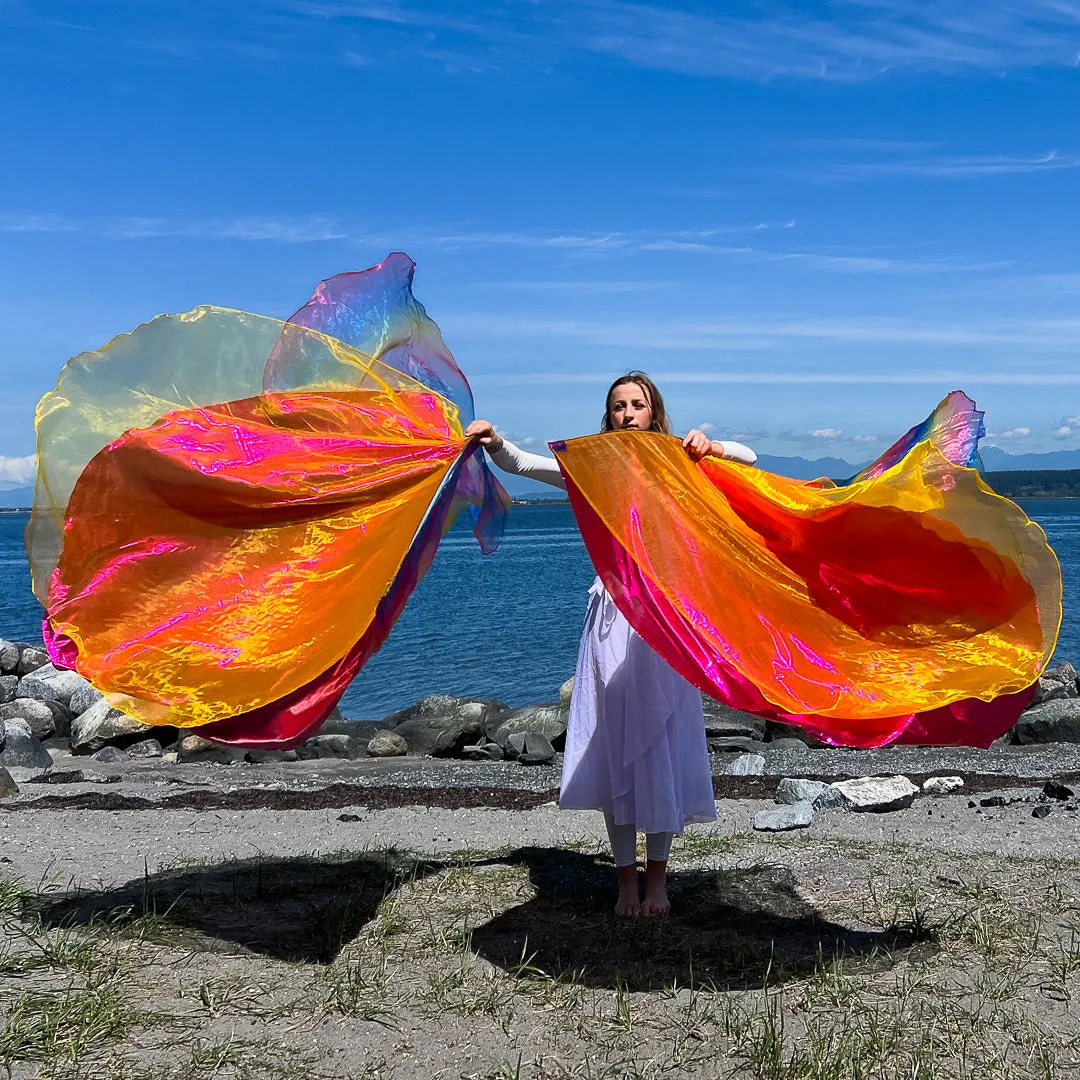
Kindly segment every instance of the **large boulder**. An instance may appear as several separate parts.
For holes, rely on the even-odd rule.
[[[15,700],[19,679],[17,675],[0,675],[0,705]]]
[[[19,660],[20,648],[17,643],[0,638],[0,674],[7,675],[16,674]]]
[[[177,761],[181,763],[199,762],[230,765],[244,760],[244,750],[232,749],[213,742],[195,734],[188,734],[181,739],[177,751]]]
[[[5,737],[2,750],[0,750],[0,766],[6,769],[16,783],[22,783],[47,773],[52,769],[53,761],[48,751],[31,732],[27,723],[20,719],[10,719],[3,722]]]
[[[91,755],[106,745],[126,746],[143,738],[154,729],[109,706],[103,697],[71,722],[70,736],[72,753],[78,755]]]
[[[1080,689],[1077,672],[1072,663],[1064,662],[1047,669],[1039,679],[1032,697],[1032,706],[1049,701],[1080,697]]]
[[[1080,698],[1069,698],[1050,700],[1029,709],[1022,714],[1014,728],[1015,741],[1022,744],[1061,743],[1080,743]]]
[[[564,748],[569,712],[569,706],[561,704],[545,704],[514,708],[499,717],[496,722],[487,728],[487,735],[490,740],[505,748],[507,741],[512,734],[532,734],[544,736],[556,751]]]
[[[572,675],[571,678],[567,680],[560,686],[559,693],[559,703],[568,707],[571,703],[575,679]]]
[[[21,720],[27,724],[34,737],[42,741],[51,737],[57,732],[57,717],[50,705],[56,704],[25,698],[19,698],[0,706],[0,721]]]
[[[766,731],[766,724],[764,720],[749,713],[734,709],[703,695],[703,707],[706,738],[713,739],[731,737],[741,737],[760,742],[764,740]]]
[[[19,657],[16,667],[16,673],[23,676],[49,663],[50,659],[46,650],[39,646],[16,643],[19,649]]]
[[[365,748],[349,735],[337,733],[318,734],[295,748],[299,760],[323,759],[327,758],[350,759],[362,756]]]
[[[47,663],[21,678],[18,688],[18,696],[22,698],[56,702],[65,708],[71,716],[75,716],[93,703],[93,694],[97,693],[86,679],[74,671],[56,668],[52,663]]]
[[[467,699],[444,695],[430,695],[406,709],[385,718],[381,723],[382,727],[392,730],[406,740],[411,755],[457,756],[466,745],[474,745],[488,726],[511,709],[505,703],[487,699]]]

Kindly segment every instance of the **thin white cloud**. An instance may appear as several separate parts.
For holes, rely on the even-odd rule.
[[[1016,427],[999,432],[987,432],[987,437],[991,439],[1006,440],[1010,440],[1023,439],[1029,437],[1031,433],[1030,428],[1026,427]]]
[[[1044,153],[1030,156],[1012,155],[989,155],[958,157],[929,157],[918,159],[875,160],[836,164],[821,170],[818,175],[842,179],[866,179],[892,175],[928,178],[957,179],[1062,171],[1080,168],[1080,155],[1051,150]]]
[[[582,48],[613,55],[635,66],[668,69],[701,76],[761,79],[792,78],[862,82],[889,72],[927,72],[1002,71],[1028,67],[1073,66],[1080,43],[1080,16],[1073,5],[1046,0],[991,0],[974,8],[967,0],[938,0],[933,4],[912,0],[841,0],[825,9],[829,17],[812,16],[803,6],[772,4],[760,14],[713,14],[621,0],[598,0],[574,5],[575,15],[567,20]]]
[[[345,239],[348,234],[340,228],[332,218],[316,215],[308,217],[260,217],[256,216],[188,221],[149,217],[133,217],[111,221],[104,225],[102,232],[107,237],[126,240],[173,237],[212,240],[265,241],[287,243],[304,243]]]
[[[638,68],[666,70],[698,77],[763,81],[780,79],[855,82],[896,75],[992,73],[1047,67],[1074,67],[1080,46],[1080,14],[1069,0],[934,0],[838,0],[815,8],[791,0],[763,5],[714,5],[635,2],[631,0],[492,0],[454,8],[418,0],[372,3],[355,0],[282,0],[272,5],[241,5],[246,14],[240,33],[219,17],[213,5],[190,5],[183,9],[101,0],[96,9],[111,8],[124,13],[122,46],[156,51],[182,62],[196,63],[213,51],[226,51],[254,63],[354,64],[371,57],[406,68],[424,61],[463,76],[509,69],[548,71],[599,55]],[[149,11],[139,19],[128,12]],[[100,19],[93,32],[104,33]]]
[[[1054,430],[1053,434],[1055,438],[1061,439],[1070,438],[1074,433],[1073,428],[1067,425],[1062,425]],[[1080,434],[1079,430],[1076,434]]]
[[[842,429],[828,427],[810,430],[806,433],[810,438],[825,441],[833,441],[839,439],[843,434]]]
[[[21,486],[33,483],[36,474],[37,464],[36,454],[20,457],[9,457],[0,455],[0,481]]]
[[[725,317],[704,319],[697,317],[670,319],[613,317],[577,318],[558,316],[538,316],[535,312],[461,311],[444,316],[443,322],[456,333],[495,339],[530,337],[570,340],[592,345],[651,350],[682,349],[716,351],[771,349],[795,339],[864,344],[976,346],[1022,345],[1072,354],[1080,344],[1080,317],[1035,318],[969,322],[927,322],[894,317],[843,318]],[[1041,375],[1060,379],[1066,372],[1037,371],[1009,373],[1010,381],[1037,383]],[[869,374],[859,380],[874,381]]]
[[[0,232],[7,233],[67,233],[80,231],[81,226],[77,222],[52,213],[25,213],[23,214],[0,214]]]
[[[1034,373],[943,370],[883,372],[835,371],[718,371],[714,370],[686,371],[657,369],[655,376],[665,384],[800,385],[921,385],[953,389],[978,385],[1037,386],[1080,386],[1080,373],[1069,371]],[[513,386],[540,383],[575,383],[597,384],[609,376],[606,370],[587,373],[579,371],[559,371],[512,373],[501,371],[483,374],[485,385]]]

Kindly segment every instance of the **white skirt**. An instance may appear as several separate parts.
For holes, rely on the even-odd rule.
[[[629,625],[597,578],[590,590],[590,601],[579,652],[568,727],[559,804],[563,809],[597,809],[613,814],[616,824],[633,824],[641,832],[681,832],[686,824],[716,820],[716,815],[700,692],[669,666]]]

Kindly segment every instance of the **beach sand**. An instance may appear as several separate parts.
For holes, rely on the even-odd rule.
[[[671,919],[620,921],[613,919],[614,879],[599,814],[559,811],[551,801],[557,770],[445,762],[302,762],[287,767],[147,764],[107,766],[81,759],[57,760],[58,783],[30,785],[0,806],[4,943],[0,980],[7,1020],[0,1057],[15,1077],[404,1077],[605,1077],[1080,1076],[1074,981],[1080,966],[1080,823],[1066,801],[1039,802],[1043,778],[1074,763],[1066,749],[1056,756],[1012,755],[1008,770],[983,770],[963,791],[884,815],[820,811],[808,831],[754,834],[753,813],[773,804],[763,797],[720,798],[716,825],[696,827],[674,843]],[[775,786],[775,776],[728,785],[736,795]],[[804,760],[834,767],[830,751]],[[996,786],[1004,805],[982,807]],[[178,797],[204,803],[204,809],[180,808]]]

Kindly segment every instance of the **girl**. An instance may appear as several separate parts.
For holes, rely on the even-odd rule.
[[[597,578],[590,590],[590,601],[580,646],[569,719],[559,804],[562,809],[597,809],[603,811],[618,873],[619,893],[614,912],[620,917],[665,915],[671,910],[666,890],[666,869],[672,837],[690,823],[716,819],[700,692],[665,663],[631,628]],[[633,370],[615,381],[608,391],[601,431],[636,430],[671,433],[663,398],[651,379]],[[476,420],[466,430],[466,435],[478,439],[500,469],[566,489],[556,460],[525,452],[495,433],[490,421]],[[753,451],[739,443],[714,441],[695,428],[682,441],[694,461],[710,455],[752,465],[757,459]],[[647,853],[644,900],[639,896],[636,832],[645,832]]]

